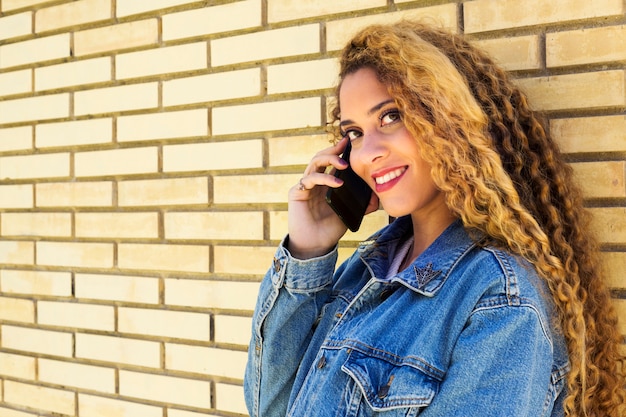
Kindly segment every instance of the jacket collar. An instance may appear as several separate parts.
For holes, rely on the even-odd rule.
[[[433,297],[445,282],[455,265],[475,246],[475,242],[468,234],[460,220],[456,220],[416,259],[410,267],[400,272],[388,281],[398,283],[426,296]],[[391,261],[388,256],[398,244],[412,233],[412,225],[410,215],[398,219],[361,244],[358,249],[361,258],[369,268],[376,279],[383,281]]]

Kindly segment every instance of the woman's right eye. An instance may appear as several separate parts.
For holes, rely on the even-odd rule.
[[[363,135],[362,134],[360,131],[356,130],[348,130],[344,132],[343,137],[347,137],[351,141],[356,139]]]

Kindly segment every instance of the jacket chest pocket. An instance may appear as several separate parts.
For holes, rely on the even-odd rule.
[[[383,417],[411,417],[419,415],[420,411],[430,404],[436,393],[438,386],[438,381],[417,369],[405,364],[397,364],[353,350],[342,367],[343,371],[350,376],[359,390],[354,390],[360,398],[354,398],[353,401],[360,401],[358,416],[363,417],[379,416]]]

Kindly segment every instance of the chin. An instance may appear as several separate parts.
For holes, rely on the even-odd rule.
[[[405,216],[411,213],[408,209],[403,209],[399,207],[393,207],[395,206],[391,205],[388,207],[383,204],[381,204],[383,210],[390,216],[396,218]]]

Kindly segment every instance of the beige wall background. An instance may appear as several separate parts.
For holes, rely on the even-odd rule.
[[[0,0],[0,417],[68,416],[87,417],[184,417],[245,415],[242,381],[251,315],[260,279],[271,262],[274,248],[286,232],[286,195],[314,153],[329,143],[325,134],[326,112],[336,78],[336,57],[344,41],[357,29],[372,22],[391,22],[404,17],[426,19],[472,38],[518,78],[537,108],[548,112],[552,133],[567,154],[585,190],[603,246],[603,259],[619,313],[626,318],[626,7],[623,0],[315,0],[76,0]],[[342,244],[342,258],[361,240],[386,222],[384,212],[371,216],[360,233],[347,235]]]

